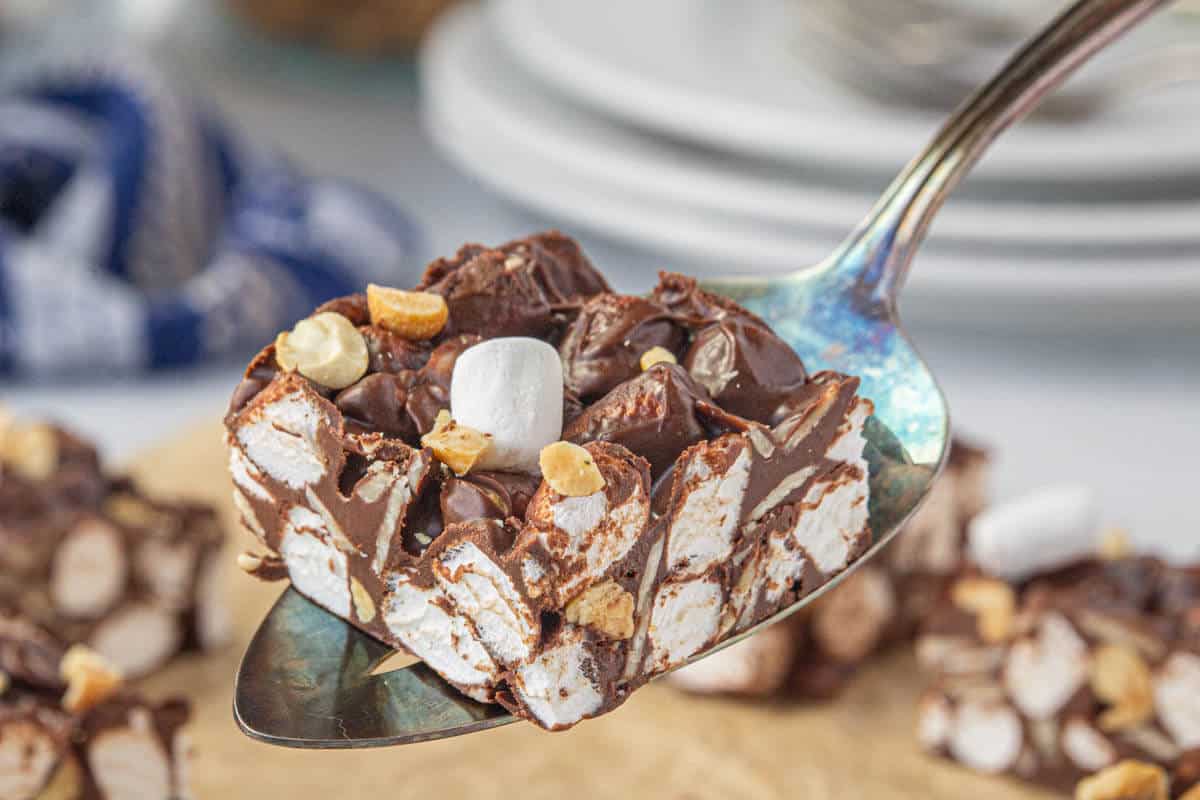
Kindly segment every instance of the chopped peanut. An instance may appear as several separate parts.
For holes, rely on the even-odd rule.
[[[642,355],[640,359],[640,366],[643,371],[650,369],[656,363],[664,362],[672,364],[676,364],[677,360],[674,354],[665,348],[660,346],[655,346],[646,351]]]
[[[459,476],[467,474],[491,444],[491,436],[466,426],[460,425],[452,420],[448,411],[443,410],[438,413],[433,430],[423,436],[421,440],[422,445],[430,448],[438,459],[449,467]]]
[[[996,579],[976,577],[960,579],[953,587],[953,602],[960,608],[976,615],[976,622],[979,634],[988,643],[998,643],[1006,640],[1013,633],[1016,605],[1015,591],[1006,583]]]
[[[318,384],[334,389],[346,388],[360,379],[367,372],[369,355],[366,343],[362,335],[347,318],[335,312],[323,312],[298,322],[291,332],[280,333],[275,342],[275,361],[285,370],[294,370]]]
[[[1100,646],[1093,656],[1091,664],[1091,687],[1097,698],[1111,706],[1099,716],[1099,727],[1106,732],[1118,731],[1139,726],[1153,714],[1154,706],[1152,679],[1149,666],[1136,650],[1126,646],[1108,644]]]
[[[1097,550],[1100,557],[1105,560],[1113,561],[1128,557],[1132,553],[1127,534],[1124,530],[1117,528],[1111,528],[1102,534]]]
[[[60,662],[60,674],[69,686],[61,701],[63,708],[72,713],[81,713],[104,701],[119,689],[122,683],[122,677],[118,669],[97,653],[84,645],[76,644],[69,648]]]
[[[1156,765],[1132,760],[1124,760],[1080,781],[1076,787],[1075,800],[1168,800],[1168,778],[1165,770]]]
[[[436,293],[407,291],[370,284],[367,289],[368,306],[372,322],[410,340],[427,340],[433,338],[444,328],[448,318],[448,307],[444,298]]]
[[[630,638],[634,632],[634,597],[611,579],[591,587],[566,605],[565,617],[568,622],[593,627],[611,638],[621,640]]]
[[[590,495],[603,489],[606,482],[590,453],[583,447],[563,441],[558,441],[546,446],[540,452],[539,462],[543,477],[553,490],[565,496],[573,497]]]
[[[45,480],[51,477],[58,466],[59,457],[57,436],[51,427],[42,423],[26,424],[13,424],[9,423],[0,435],[0,461],[12,468],[16,473],[35,481]]]

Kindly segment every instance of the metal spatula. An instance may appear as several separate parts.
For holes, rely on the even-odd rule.
[[[739,279],[707,282],[707,288],[732,296],[768,320],[811,368],[835,370],[862,377],[861,393],[875,402],[875,418],[866,433],[875,453],[899,453],[900,469],[873,469],[871,500],[872,548],[844,574],[777,615],[698,656],[711,654],[800,609],[878,553],[923,500],[947,452],[949,432],[947,407],[936,382],[900,326],[895,302],[913,257],[939,207],[999,133],[1027,113],[1089,57],[1168,0],[1079,0],[1021,51],[990,83],[966,102],[892,184],[861,226],[824,262],[788,275],[759,280]],[[378,675],[372,673],[392,650],[288,589],[276,604],[250,644],[237,678],[234,709],[238,725],[252,737],[277,745],[310,748],[355,748],[411,743],[477,731],[515,721],[499,707],[467,700],[422,664]]]

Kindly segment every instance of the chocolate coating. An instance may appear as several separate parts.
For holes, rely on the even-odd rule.
[[[463,477],[449,477],[441,488],[440,505],[443,520],[446,525],[486,518],[502,520],[511,517],[523,518],[529,502],[540,484],[540,478],[522,474],[486,471],[473,473]]]
[[[733,414],[770,425],[777,424],[804,404],[808,398],[797,396],[807,382],[807,373],[802,362],[789,345],[776,335],[764,321],[727,298],[703,291],[695,279],[672,273],[660,273],[660,280],[653,293],[653,300],[686,322],[694,336],[682,363],[693,378],[707,389],[716,403]]]
[[[659,282],[652,293],[652,299],[659,305],[678,317],[687,319],[696,327],[730,314],[749,317],[761,323],[760,320],[728,298],[707,292],[699,288],[697,280],[677,273],[659,272]]]
[[[350,429],[359,433],[378,432],[411,440],[417,438],[417,425],[407,409],[409,394],[416,382],[419,373],[408,371],[397,374],[383,372],[368,375],[338,394],[334,402],[344,415]]]
[[[242,380],[236,388],[231,398],[227,411],[227,418],[231,418],[246,405],[271,382],[279,371],[274,355],[274,346],[270,345],[258,354],[248,367]]]
[[[313,315],[325,312],[334,312],[344,316],[357,326],[362,326],[370,324],[370,318],[369,307],[365,293],[358,293],[341,297],[330,300],[314,309]]]
[[[769,425],[776,424],[794,410],[794,399],[804,388],[807,378],[803,363],[790,347],[763,324],[751,317],[729,314],[699,330],[683,361],[683,365],[697,382],[706,388],[717,403],[731,413]]]
[[[485,249],[478,245],[466,245],[451,259],[440,259],[429,266],[418,289],[443,294],[449,307],[449,319],[444,334],[474,333],[491,337],[514,336],[549,336],[564,324],[563,307],[609,289],[608,285],[583,254],[576,243],[555,231],[511,242],[494,249]]]
[[[601,397],[618,384],[635,376],[641,371],[640,358],[648,350],[658,345],[678,355],[685,341],[685,332],[673,320],[670,314],[657,304],[639,297],[606,293],[593,297],[584,304],[578,315],[568,328],[560,345],[565,385],[585,402]]]
[[[465,350],[481,341],[480,336],[465,334],[445,340],[434,349],[425,366],[420,372],[417,384],[410,392],[406,405],[406,409],[418,433],[422,435],[432,430],[438,412],[450,406],[449,394],[454,365],[458,358]]]
[[[404,343],[390,350],[385,357],[395,365],[418,364],[419,369],[402,369],[398,371],[373,371],[335,396],[335,403],[345,416],[350,430],[357,433],[376,432],[399,437],[415,446],[420,436],[432,429],[438,412],[449,407],[449,388],[455,361],[463,351],[481,340],[476,336],[465,335],[448,339],[429,352],[421,352],[420,344],[409,348]],[[388,348],[403,340],[395,336],[396,343],[380,336],[376,341]]]
[[[630,380],[619,385],[591,406],[563,430],[563,439],[578,444],[594,441],[605,441],[619,444],[649,461],[652,475],[657,477],[670,467],[685,448],[711,437],[713,431],[705,423],[710,419],[731,425],[736,422],[722,417],[718,409],[712,409],[707,393],[678,365],[659,363]]]

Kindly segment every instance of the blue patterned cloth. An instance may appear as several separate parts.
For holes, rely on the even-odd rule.
[[[211,110],[175,90],[147,65],[95,60],[56,67],[13,82],[0,95],[0,374],[134,371],[189,364],[265,342],[327,298],[360,290],[367,281],[412,280],[420,237],[412,221],[380,196],[346,182],[305,177],[281,157],[240,142]]]

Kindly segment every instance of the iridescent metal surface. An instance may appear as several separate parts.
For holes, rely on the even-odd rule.
[[[876,554],[918,507],[945,459],[949,438],[948,408],[934,378],[902,330],[895,302],[913,257],[936,211],[997,135],[1028,112],[1091,55],[1169,0],[1079,0],[1033,40],[987,85],[962,105],[927,148],[904,169],[860,227],[823,263],[780,278],[710,281],[705,286],[737,299],[765,318],[797,351],[811,370],[833,369],[862,378],[861,392],[877,406],[866,432],[871,473],[871,525],[877,536],[871,549],[845,573],[776,616],[698,656],[703,658],[802,608]],[[240,728],[253,738],[284,746],[316,748],[368,747],[409,743],[473,732],[515,721],[497,707],[470,702],[421,664],[380,675],[370,674],[391,650],[288,589],[280,599],[250,644],[237,678],[234,713]]]

